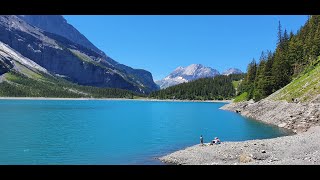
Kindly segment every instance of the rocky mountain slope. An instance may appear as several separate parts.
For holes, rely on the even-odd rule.
[[[81,86],[70,82],[58,76],[52,75],[45,69],[30,59],[25,57],[4,43],[0,42],[0,97],[44,97],[77,98],[134,98],[134,96],[141,96],[141,94],[136,94],[131,91],[109,88],[102,88],[86,86]]]
[[[151,73],[147,71],[138,69],[133,69],[127,66],[120,64],[108,57],[84,46],[76,43],[62,36],[48,32],[27,23],[16,16],[0,16],[0,41],[7,45],[11,48],[18,52],[23,56],[31,60],[48,71],[52,75],[62,77],[69,81],[82,85],[101,87],[119,88],[122,89],[130,90],[141,93],[148,93],[159,88],[157,86],[153,81]],[[2,66],[0,71],[4,72],[6,68]]]
[[[44,73],[50,75],[47,70],[39,65],[33,61],[23,56],[18,52],[14,50],[10,47],[4,43],[0,42],[0,62],[1,66],[0,75],[4,74],[8,72],[12,69],[25,75],[29,77],[33,77],[31,76],[38,73]]]
[[[60,15],[19,15],[18,17],[23,20],[29,24],[39,28],[45,31],[59,35],[64,37],[71,41],[72,41],[96,52],[102,55],[105,54],[100,50],[93,44],[82,34],[75,28],[71,25]]]
[[[67,22],[62,16],[58,15],[20,15],[19,17],[28,23],[39,28],[52,33],[57,34],[85,47],[94,51],[100,55],[109,63],[113,65],[116,68],[126,73],[130,76],[134,77],[134,81],[137,81],[152,90],[157,90],[158,86],[154,82],[151,73],[145,70],[141,69],[134,69],[128,66],[121,64],[113,59],[107,56],[103,51],[99,49],[95,46],[83,35],[75,28],[71,25],[67,23]]]

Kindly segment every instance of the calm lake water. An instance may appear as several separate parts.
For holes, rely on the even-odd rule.
[[[93,100],[76,100],[72,101],[62,100],[0,100],[0,164],[162,164],[155,158],[198,143],[200,135],[204,135],[204,141],[208,142],[217,136],[222,141],[238,141],[278,137],[286,134],[286,132],[275,127],[263,124],[243,117],[235,113],[218,109],[225,103],[169,102]]]

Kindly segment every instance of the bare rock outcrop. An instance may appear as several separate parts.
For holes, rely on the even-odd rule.
[[[270,124],[276,125],[282,128],[290,129],[297,133],[306,131],[312,126],[320,125],[320,103],[289,103],[285,101],[262,100],[258,102],[246,101],[247,102],[232,103],[225,105],[219,109],[227,110],[239,113],[244,116],[264,122]]]

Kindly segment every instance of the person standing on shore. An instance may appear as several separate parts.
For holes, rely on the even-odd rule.
[[[203,145],[203,136],[201,134],[200,139],[200,144]]]

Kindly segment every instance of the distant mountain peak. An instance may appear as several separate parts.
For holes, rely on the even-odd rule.
[[[240,69],[234,68],[229,68],[229,69],[225,71],[222,73],[223,75],[238,74],[242,74],[243,73]]]
[[[186,67],[192,68],[196,68],[203,67],[203,65],[199,64],[192,64]]]
[[[163,79],[155,82],[160,86],[161,90],[162,89],[175,85],[186,82],[189,82],[200,78],[213,77],[220,74],[217,70],[210,67],[206,67],[201,64],[191,64],[190,66],[184,67],[180,66],[178,67],[171,73]]]

